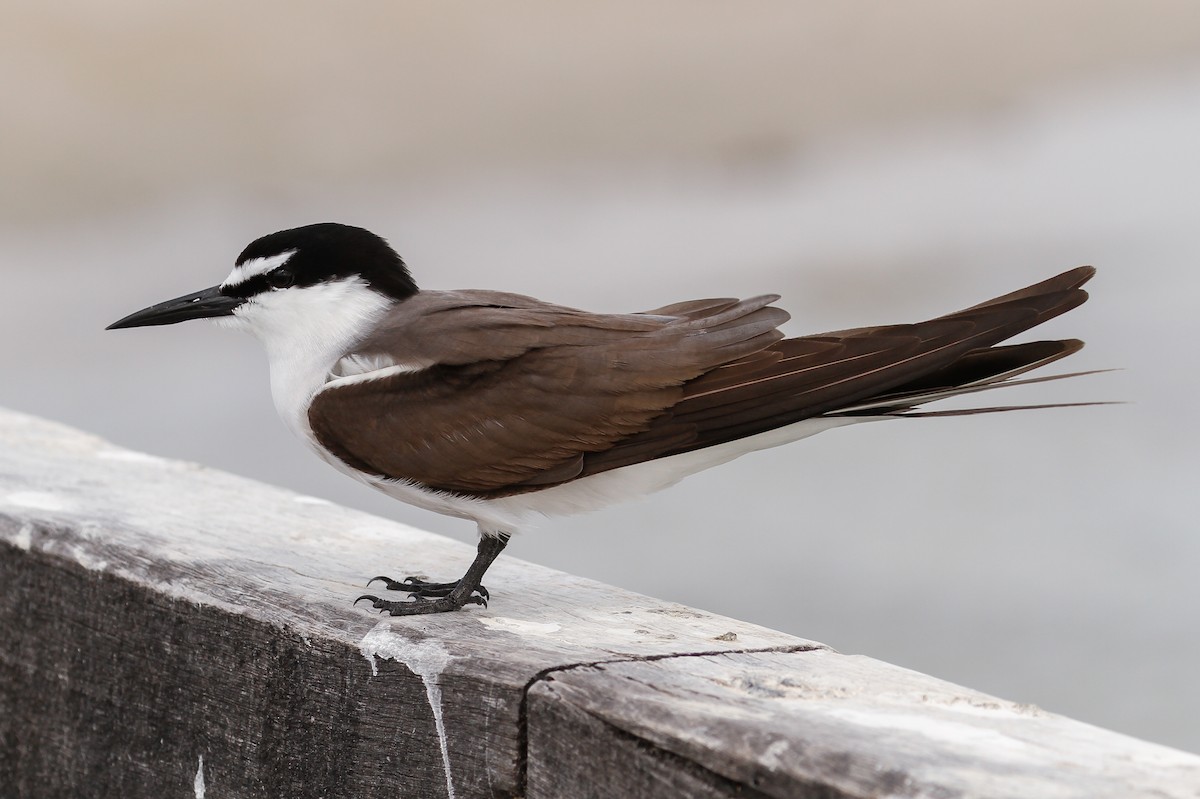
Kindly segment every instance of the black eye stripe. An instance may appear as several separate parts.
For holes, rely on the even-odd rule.
[[[265,275],[257,275],[243,282],[230,286],[222,287],[221,293],[228,296],[238,297],[243,299],[264,292],[269,291],[272,286]]]

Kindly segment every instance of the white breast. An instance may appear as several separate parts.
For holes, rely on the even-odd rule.
[[[375,326],[394,301],[368,287],[360,278],[348,278],[343,280],[268,292],[254,296],[235,310],[233,315],[216,320],[225,325],[245,330],[261,340],[266,350],[270,367],[272,395],[279,415],[293,432],[312,442],[306,411],[313,395],[326,383],[339,359]]]
[[[373,379],[399,371],[411,371],[421,366],[397,364],[390,359],[343,356],[372,330],[395,302],[369,288],[360,279],[352,278],[340,281],[286,289],[257,295],[235,310],[234,315],[216,320],[220,325],[245,330],[261,340],[266,350],[270,367],[272,396],[278,413],[290,430],[307,442],[319,456],[339,470],[401,501],[443,514],[476,520],[483,531],[492,532],[515,529],[515,519],[510,513],[489,513],[483,502],[428,490],[407,481],[386,480],[354,470],[319,444],[313,434],[306,411],[315,393],[328,386]]]

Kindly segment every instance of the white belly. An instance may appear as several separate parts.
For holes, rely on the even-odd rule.
[[[836,427],[876,420],[881,417],[826,418],[818,417],[722,445],[623,467],[541,490],[495,499],[476,499],[428,489],[409,481],[385,479],[361,473],[351,468],[320,446],[306,429],[306,437],[320,456],[343,472],[400,501],[445,515],[474,520],[482,534],[515,533],[534,516],[560,516],[592,511],[668,488],[688,476],[729,461],[748,453],[796,441]]]

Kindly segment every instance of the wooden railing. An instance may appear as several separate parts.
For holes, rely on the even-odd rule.
[[[0,412],[0,797],[463,797],[1142,797],[1195,797],[1200,789],[1200,758],[986,695],[865,657],[840,655],[823,645],[502,557],[488,574],[494,605],[441,616],[383,618],[351,605],[366,576],[410,570],[438,576],[461,572],[474,550],[444,538],[207,468],[123,450],[96,438],[28,416]]]

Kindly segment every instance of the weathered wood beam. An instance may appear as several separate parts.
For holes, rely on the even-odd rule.
[[[221,797],[776,796],[1193,796],[1200,781],[1200,758],[996,699],[868,659],[840,656],[822,645],[502,557],[488,574],[494,605],[441,616],[383,619],[350,604],[373,574],[459,574],[474,548],[387,521],[206,468],[124,450],[91,436],[31,417],[0,411],[0,795],[7,796]]]

